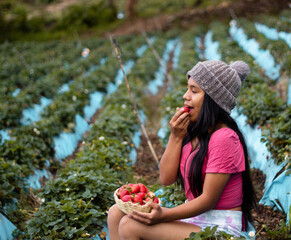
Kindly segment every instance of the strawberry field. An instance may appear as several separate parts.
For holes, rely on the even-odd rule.
[[[139,149],[149,150],[142,139],[142,132],[124,80],[123,74],[112,44],[108,38],[90,38],[77,40],[34,42],[5,42],[0,45],[0,100],[0,200],[1,206],[0,239],[108,239],[106,224],[107,211],[114,202],[113,192],[127,182],[147,182],[146,177],[138,174],[135,169],[139,161]],[[257,233],[257,239],[287,239],[290,230],[291,204],[290,186],[291,182],[291,107],[291,54],[290,11],[283,11],[276,15],[260,15],[253,19],[237,18],[227,21],[214,20],[206,24],[198,24],[188,29],[174,28],[165,32],[149,32],[147,37],[141,34],[115,37],[129,84],[141,118],[149,132],[150,140],[157,137],[162,151],[166,145],[169,134],[168,123],[178,106],[183,106],[183,96],[186,86],[186,73],[197,61],[219,59],[228,62],[242,59],[250,65],[251,72],[244,83],[238,99],[238,104],[232,114],[244,134],[249,150],[250,163],[253,170],[260,170],[265,176],[260,204],[281,212],[283,216],[272,229],[267,225],[261,226],[259,219],[254,227]],[[164,204],[181,204],[185,197],[176,185],[164,188],[157,179],[149,186],[160,196]],[[208,232],[200,234],[202,239],[206,236]],[[249,233],[244,233],[243,237],[250,238]]]

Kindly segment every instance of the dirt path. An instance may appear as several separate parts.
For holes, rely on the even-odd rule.
[[[224,1],[217,6],[211,6],[204,9],[186,9],[177,13],[173,14],[168,14],[147,18],[139,18],[132,20],[128,20],[121,26],[110,32],[105,32],[104,36],[109,36],[110,34],[117,35],[140,34],[143,29],[148,32],[155,31],[164,31],[169,29],[174,26],[184,28],[194,27],[196,22],[208,24],[212,20],[223,20],[230,19],[230,8],[237,17],[248,17],[255,16],[262,13],[278,13],[283,9],[287,9],[289,8],[287,0],[278,1],[260,0],[242,0],[234,2],[228,1]]]
[[[61,17],[62,14],[64,10],[70,6],[75,5],[73,4],[77,4],[81,1],[75,0],[62,0],[48,5],[32,12],[28,15],[28,19],[31,19],[32,17],[41,15],[43,11],[44,12],[50,16],[52,15],[56,17]]]
[[[146,116],[148,116],[146,127],[149,137],[156,152],[158,159],[162,159],[161,158],[165,149],[162,145],[157,133],[160,127],[161,115],[161,108],[160,103],[162,99],[165,95],[167,91],[168,85],[168,80],[166,77],[163,81],[163,86],[158,88],[160,89],[156,95],[149,94],[144,96],[143,103],[143,108],[145,112]],[[134,166],[134,170],[136,179],[141,179],[147,185],[151,185],[160,184],[159,175],[159,170],[157,165],[144,137],[142,137],[142,141],[137,153],[137,160]],[[173,60],[173,52],[171,52],[169,61],[167,63],[167,72],[170,72],[172,70]]]

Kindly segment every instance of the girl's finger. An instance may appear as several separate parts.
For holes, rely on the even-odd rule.
[[[151,202],[147,205],[153,209],[157,209],[156,210],[160,208],[161,206],[160,205],[156,203]]]
[[[140,217],[149,219],[149,215],[151,214],[147,213],[139,212],[134,210],[133,209],[132,215],[140,216]]]
[[[187,121],[188,118],[186,117],[190,114],[186,112],[186,113],[181,114],[177,119],[175,122],[177,123],[175,124],[180,124],[186,119]]]
[[[181,115],[183,114],[184,110],[183,108],[179,108],[179,109],[174,115],[172,118],[172,121],[176,121],[180,116]]]
[[[142,217],[136,214],[129,214],[128,216],[131,218],[144,224],[150,224],[150,220],[147,218]]]
[[[187,127],[190,121],[190,119],[189,118],[185,118],[181,123],[181,124],[183,128]]]

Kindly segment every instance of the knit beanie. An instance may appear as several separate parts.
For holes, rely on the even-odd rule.
[[[232,109],[236,106],[236,98],[238,94],[241,87],[242,82],[250,72],[249,66],[245,62],[241,61],[236,61],[228,65],[222,61],[218,60],[212,60],[210,61],[198,62],[191,70],[187,72],[187,78],[192,77],[195,81],[216,103],[230,115]]]

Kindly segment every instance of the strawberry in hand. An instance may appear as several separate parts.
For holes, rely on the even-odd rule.
[[[183,109],[184,109],[184,113],[187,112],[191,111],[190,110],[190,108],[186,106],[184,106]]]

